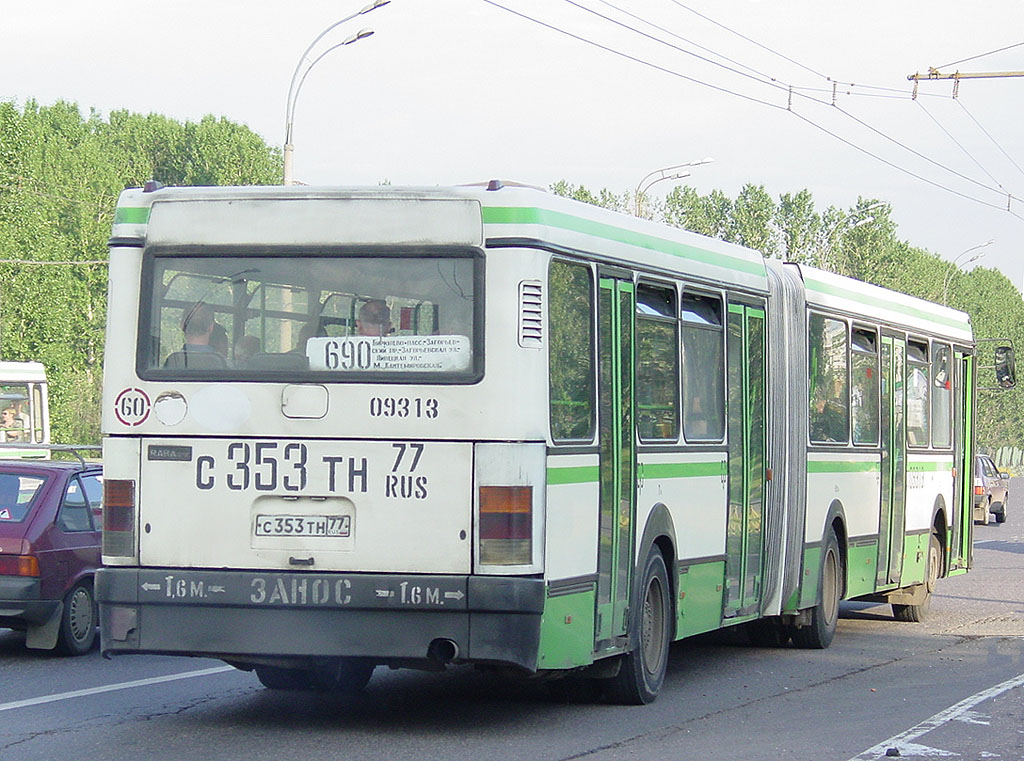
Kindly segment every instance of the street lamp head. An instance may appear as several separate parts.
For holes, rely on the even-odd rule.
[[[368,28],[365,28],[345,39],[341,44],[344,45],[348,45],[373,35],[374,31]]]
[[[377,0],[362,8],[357,15],[362,15],[389,4],[392,0]]]

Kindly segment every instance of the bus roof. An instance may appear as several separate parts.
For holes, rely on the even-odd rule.
[[[539,188],[494,184],[487,186],[404,188],[389,186],[359,187],[244,187],[164,188],[157,191],[127,190],[122,193],[115,218],[112,245],[230,245],[321,244],[342,242],[355,245],[388,244],[537,245],[560,251],[594,254],[612,263],[637,264],[653,269],[764,292],[768,289],[764,261],[759,253],[737,245],[553,195]],[[289,202],[288,213],[276,218],[269,205]]]
[[[45,368],[42,363],[35,361],[20,362],[16,361],[0,361],[0,378],[4,382],[46,382]]]
[[[974,342],[969,314],[958,310],[874,285],[804,265],[789,265],[798,268],[805,285],[808,306],[825,308],[873,319],[968,343]]]

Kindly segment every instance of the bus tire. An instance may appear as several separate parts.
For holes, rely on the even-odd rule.
[[[277,667],[273,666],[256,666],[254,670],[258,679],[265,688],[276,690],[309,690],[312,686],[311,672],[305,669]]]
[[[91,584],[85,580],[75,585],[64,598],[63,610],[59,627],[56,647],[57,651],[65,655],[75,656],[87,653],[92,647],[96,639],[97,607]]]
[[[610,700],[616,703],[630,705],[641,705],[654,702],[663,684],[666,671],[672,628],[670,589],[664,559],[656,547],[652,547],[645,563],[640,595],[641,604],[633,621],[634,631],[631,640],[636,645],[632,651],[621,656],[621,666],[616,676],[608,680],[606,693]]]
[[[362,691],[370,680],[375,668],[374,663],[357,659],[341,658],[327,666],[316,669],[312,673],[312,687],[316,690],[346,695],[353,695]]]
[[[762,618],[744,625],[751,644],[756,647],[769,648],[783,647],[787,645],[792,633],[790,628],[776,619]]]
[[[937,535],[931,534],[929,542],[929,547],[925,581],[925,598],[920,604],[892,604],[893,615],[896,620],[906,622],[921,622],[926,618],[929,610],[933,592],[938,578],[941,566],[941,546]]]
[[[797,647],[808,649],[824,649],[829,647],[836,630],[842,586],[842,563],[835,531],[829,530],[823,553],[819,579],[819,601],[812,610],[810,623],[792,630],[792,640]]]

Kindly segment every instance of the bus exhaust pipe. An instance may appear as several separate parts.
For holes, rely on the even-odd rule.
[[[458,645],[454,640],[443,638],[439,638],[432,641],[429,645],[427,655],[429,659],[443,665],[451,663],[457,659],[460,651]]]

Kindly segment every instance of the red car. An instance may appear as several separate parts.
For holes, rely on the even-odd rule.
[[[72,655],[83,654],[92,648],[96,636],[97,612],[93,588],[93,576],[101,561],[102,468],[99,464],[48,461],[0,460],[0,627],[27,631],[26,643],[29,648],[54,649]]]

